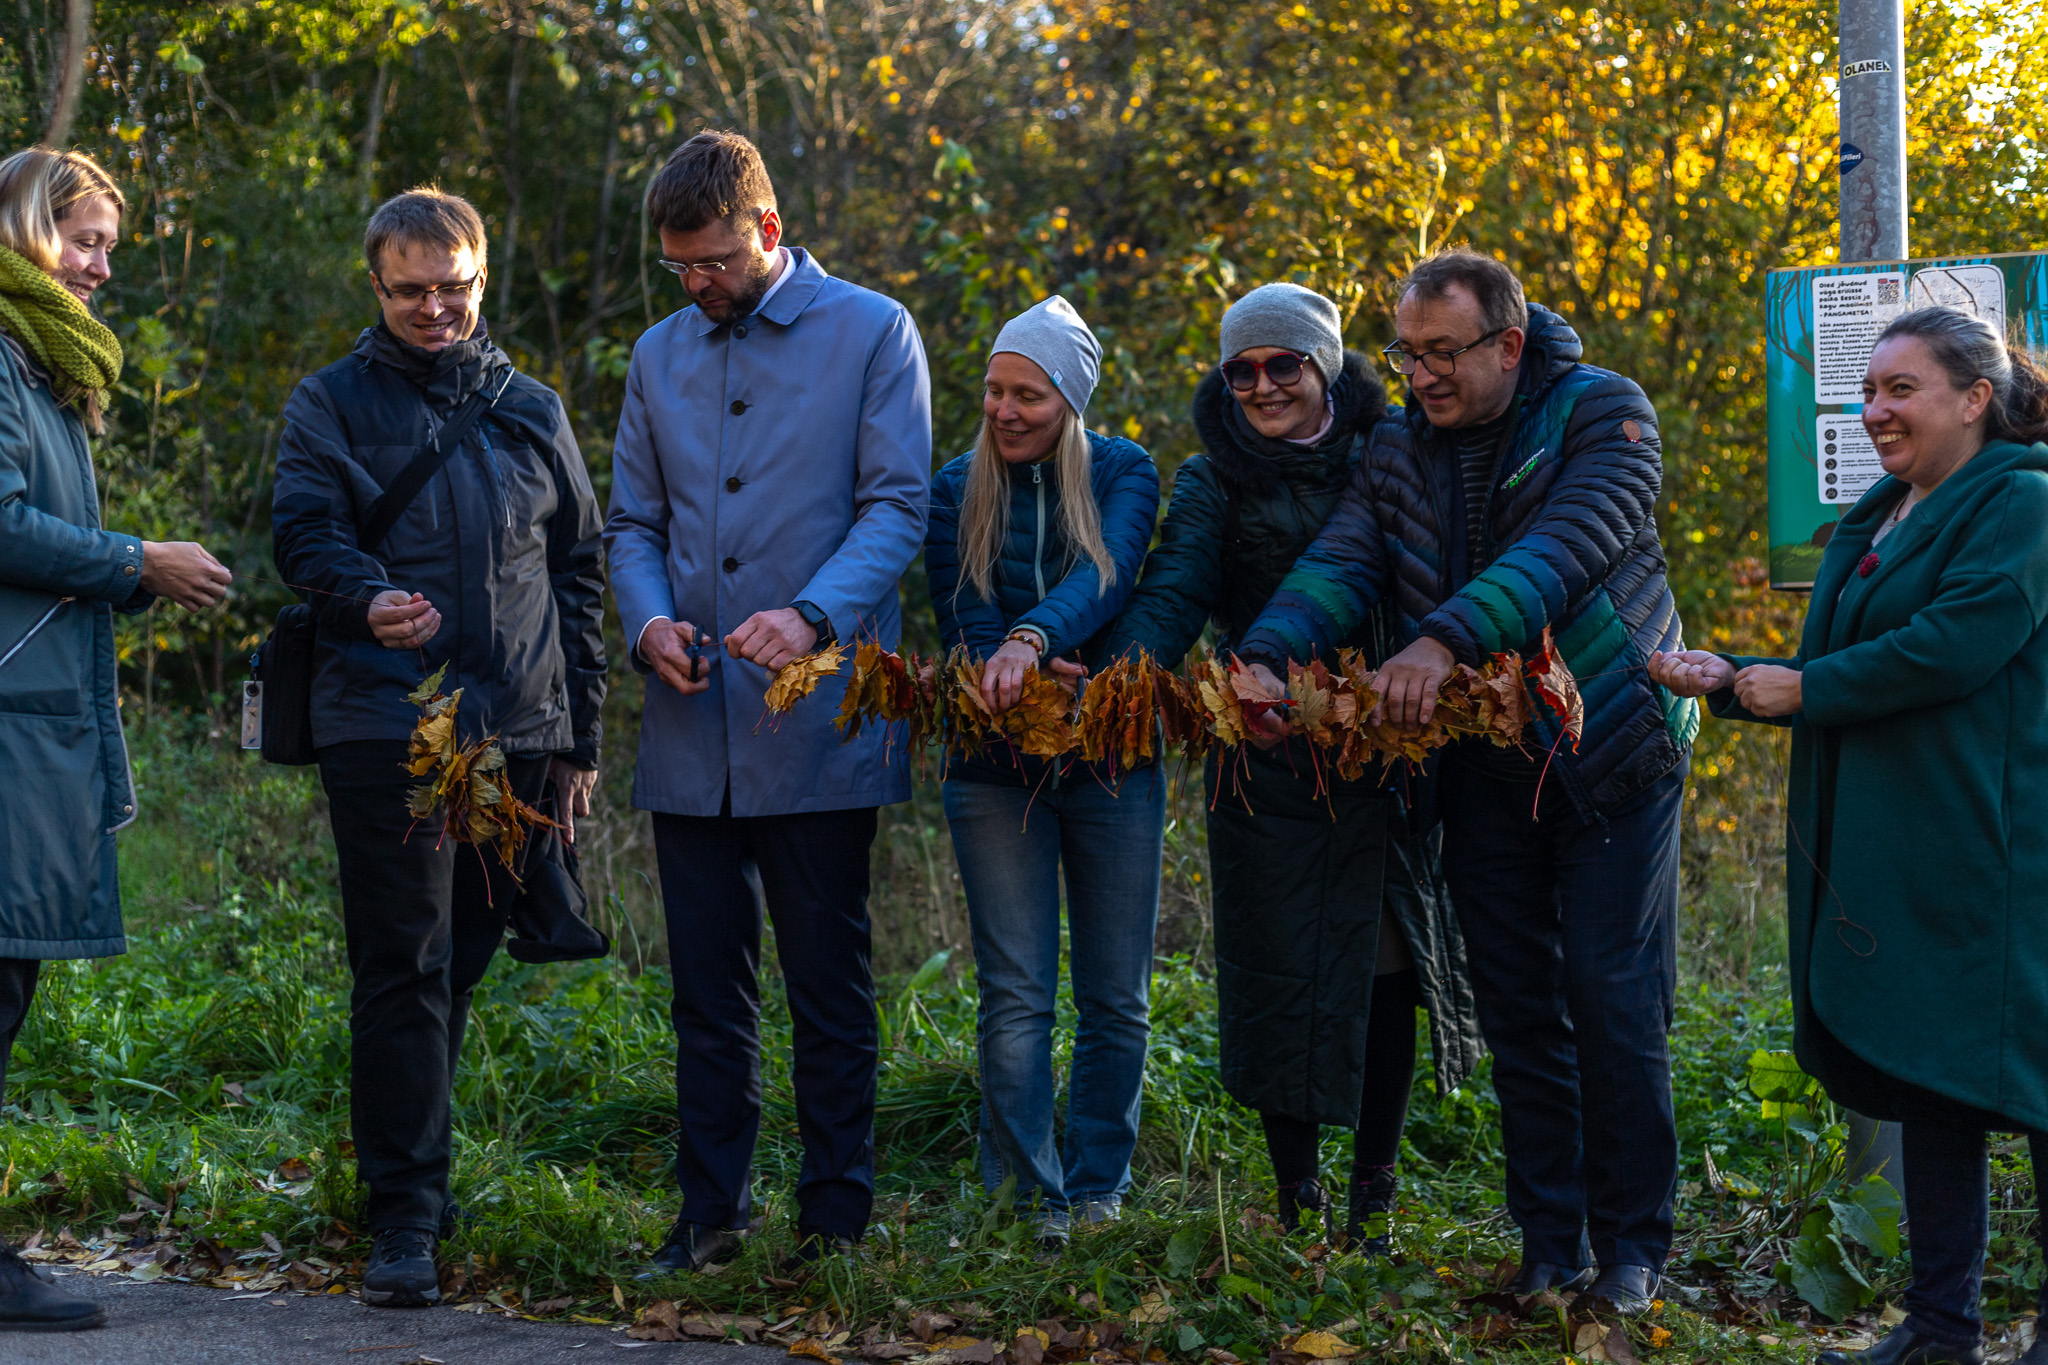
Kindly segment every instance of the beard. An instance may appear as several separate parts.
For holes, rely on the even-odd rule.
[[[762,253],[749,263],[747,271],[730,295],[698,300],[700,309],[715,321],[726,322],[747,316],[757,308],[770,286],[778,253]]]

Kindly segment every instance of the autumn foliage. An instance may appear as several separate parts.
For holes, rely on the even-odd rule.
[[[1356,650],[1340,651],[1334,663],[1291,664],[1285,689],[1272,690],[1236,658],[1204,654],[1177,673],[1141,651],[1117,661],[1073,692],[1053,677],[1029,670],[1018,705],[992,712],[981,696],[981,663],[959,648],[942,657],[901,656],[868,642],[856,648],[836,724],[847,740],[868,724],[902,725],[904,742],[916,750],[932,743],[950,756],[966,756],[1005,744],[1021,755],[1050,759],[1071,757],[1128,769],[1175,754],[1197,763],[1212,749],[1251,741],[1258,717],[1283,715],[1291,732],[1315,746],[1338,777],[1350,781],[1397,761],[1418,762],[1458,737],[1481,737],[1503,747],[1549,747],[1568,739],[1575,747],[1584,725],[1579,688],[1545,632],[1540,651],[1526,661],[1513,652],[1495,655],[1479,668],[1460,665],[1441,690],[1431,723],[1411,729],[1381,718],[1376,675]],[[845,665],[845,650],[837,646],[795,660],[778,672],[765,697],[770,714],[785,714]],[[1549,722],[1530,731],[1539,709]]]
[[[506,769],[506,760],[494,736],[462,743],[455,721],[463,689],[445,696],[439,692],[447,670],[445,664],[407,696],[423,713],[410,739],[407,769],[414,775],[428,780],[410,792],[408,807],[417,820],[444,814],[446,832],[458,841],[493,849],[506,869],[515,868],[526,837],[533,827],[556,827],[554,822],[515,796]]]

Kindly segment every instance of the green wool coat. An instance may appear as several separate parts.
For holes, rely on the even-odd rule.
[[[1874,533],[1909,490],[1897,479],[1883,479],[1837,525],[1818,571],[1799,655],[1787,660],[1730,657],[1733,664],[1778,663],[1802,670],[1803,713],[1794,719],[1787,846],[1791,975],[1798,1061],[1840,1102],[1876,1118],[1894,1118],[1883,1077],[1898,1078],[2036,1129],[2048,1124],[2048,693],[2048,446],[1993,443],[1956,471],[1875,549],[1876,565],[1861,573]],[[1709,699],[1715,714],[1755,720],[1727,690]]]
[[[0,958],[57,959],[110,956],[125,951],[116,873],[115,830],[134,819],[136,805],[121,728],[112,624],[113,609],[140,610],[153,599],[139,588],[142,541],[100,529],[95,477],[83,428],[75,412],[55,402],[47,379],[0,333],[0,661],[0,897]]]

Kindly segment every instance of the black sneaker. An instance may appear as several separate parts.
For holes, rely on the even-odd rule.
[[[780,1262],[780,1268],[786,1273],[803,1272],[832,1256],[852,1256],[855,1245],[850,1239],[799,1226],[796,1247]]]
[[[729,1261],[739,1254],[747,1234],[744,1230],[715,1228],[679,1217],[665,1242],[652,1258],[651,1267],[635,1276],[641,1280],[651,1280],[664,1275],[699,1272],[711,1265]]]
[[[434,1234],[423,1229],[403,1228],[374,1232],[372,1249],[361,1287],[361,1301],[367,1305],[385,1307],[422,1307],[436,1304],[442,1299],[434,1257]]]
[[[0,1242],[0,1331],[49,1332],[77,1331],[104,1326],[105,1311],[93,1301],[42,1279],[12,1248]]]

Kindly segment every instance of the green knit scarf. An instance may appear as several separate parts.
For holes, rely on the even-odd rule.
[[[53,390],[60,401],[80,407],[89,428],[98,433],[106,395],[120,374],[123,362],[121,346],[113,331],[91,314],[83,303],[27,257],[0,245],[0,324],[53,378]]]

